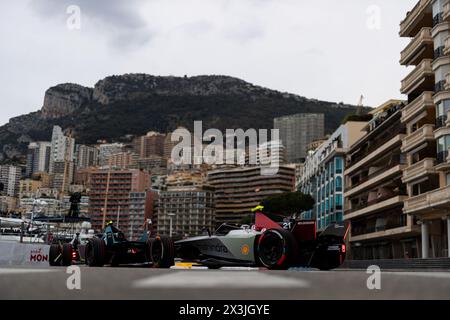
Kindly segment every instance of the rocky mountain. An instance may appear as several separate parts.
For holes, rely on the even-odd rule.
[[[309,99],[294,94],[284,93],[253,85],[240,79],[226,76],[162,77],[143,74],[127,74],[118,76],[111,76],[99,81],[93,89],[74,84],[61,84],[47,90],[42,107],[39,111],[11,119],[8,124],[0,127],[0,162],[23,162],[27,146],[30,141],[50,140],[53,125],[59,125],[65,128],[71,128],[78,143],[94,143],[99,139],[118,141],[128,134],[139,135],[151,130],[169,132],[180,126],[192,128],[194,120],[202,120],[204,128],[216,128],[222,130],[229,128],[257,129],[272,128],[274,117],[298,113],[326,113],[326,131],[331,132],[338,127],[342,119],[347,115],[355,112],[355,106]]]

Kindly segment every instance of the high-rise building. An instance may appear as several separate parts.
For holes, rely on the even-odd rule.
[[[208,183],[212,185],[215,189],[216,215],[216,223],[239,223],[242,219],[250,214],[252,209],[267,197],[286,192],[290,192],[294,190],[295,186],[295,166],[282,165],[278,169],[277,173],[272,172],[268,175],[262,175],[263,167],[257,166],[220,169],[208,172]]]
[[[2,165],[0,168],[0,183],[4,184],[4,189],[3,193],[7,196],[11,197],[15,197],[19,194],[20,181],[22,174],[22,170],[20,167],[9,165]]]
[[[306,158],[308,145],[313,141],[324,137],[325,129],[324,114],[303,113],[301,114],[297,114],[276,118],[274,120],[274,128],[279,130],[279,136],[286,150],[286,160],[290,163],[294,163],[303,162]]]
[[[103,222],[112,221],[127,235],[130,229],[130,219],[129,215],[130,199],[130,193],[135,192],[143,192],[151,190],[151,178],[148,172],[135,169],[123,170],[105,170],[99,169],[93,170],[90,174],[90,189],[88,193],[89,199],[89,214],[91,218],[93,228],[99,231],[102,230]]]
[[[177,237],[190,236],[195,236],[203,234],[206,229],[213,230],[215,226],[215,210],[214,189],[206,183],[205,177],[198,173],[189,173],[185,172],[172,175],[167,178],[167,190],[160,192],[157,208],[157,227],[158,233],[170,235],[170,227],[172,224],[172,235]]]
[[[55,125],[53,128],[51,146],[51,151],[49,163],[49,172],[53,174],[54,172],[56,162],[63,162],[67,161],[70,162],[74,162],[75,148],[75,139],[66,136],[63,131],[61,127]]]
[[[450,124],[449,120],[450,102],[450,42],[448,38],[450,34],[450,4],[443,0],[420,0],[407,14],[400,26],[400,36],[412,39],[401,53],[401,64],[407,66],[414,66],[413,70],[404,78],[401,84],[401,92],[407,96],[408,103],[403,110],[401,121],[406,127],[407,131],[402,143],[402,151],[406,154],[407,164],[402,180],[406,184],[409,198],[405,201],[404,212],[420,224],[421,228],[421,236],[416,245],[419,256],[424,258],[450,256],[450,161],[449,157],[450,137]]]
[[[136,241],[142,238],[143,233],[144,234],[148,219],[152,220],[152,224],[154,221],[154,211],[153,213],[154,204],[158,197],[158,193],[151,191],[147,191],[143,192],[130,192],[129,217],[129,231],[127,236],[129,240]]]
[[[406,187],[402,180],[406,164],[406,158],[401,149],[402,143],[406,133],[406,127],[400,122],[404,101],[390,100],[372,111],[373,118],[365,128],[366,133],[363,137],[353,144],[347,154],[347,162],[345,172],[345,220],[350,222],[351,226],[349,240],[349,258],[357,260],[418,258],[417,243],[419,229],[414,219],[403,212],[404,202],[408,197]]]
[[[28,147],[27,159],[26,176],[31,177],[34,173],[41,172],[49,172],[50,161],[51,149],[51,142],[31,142]]]
[[[76,169],[83,169],[97,166],[98,164],[99,151],[97,147],[93,146],[81,145],[76,145],[76,152],[75,150],[76,158]]]
[[[149,132],[144,136],[138,137],[133,140],[133,151],[138,154],[140,158],[147,158],[151,156],[164,156],[164,146],[166,135],[160,133],[154,132]]]
[[[345,162],[345,156],[351,145],[363,136],[365,132],[363,129],[367,124],[367,122],[350,122],[350,121],[340,126],[327,140],[325,140],[313,151],[310,150],[305,162],[299,169],[299,181],[297,187],[298,190],[306,194],[310,194],[315,200],[315,204],[312,210],[302,214],[302,218],[308,220],[316,219],[318,229],[322,230],[332,223],[343,221],[345,182],[344,178]]]

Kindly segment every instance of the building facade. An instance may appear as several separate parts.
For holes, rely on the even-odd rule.
[[[164,156],[164,146],[166,135],[160,133],[154,132],[149,132],[144,136],[138,137],[133,140],[133,152],[139,155],[140,158],[147,158],[153,156]]]
[[[215,226],[215,201],[213,188],[207,185],[190,184],[186,183],[185,184],[168,186],[166,191],[160,191],[157,209],[157,227],[158,233],[163,234],[170,235],[171,231],[174,237],[197,236],[204,234],[206,229],[214,230]]]
[[[108,165],[108,162],[111,156],[122,152],[124,148],[124,144],[118,143],[112,143],[110,144],[102,144],[98,146],[99,152],[99,166],[103,167]]]
[[[208,183],[212,185],[215,189],[216,213],[216,223],[238,223],[251,213],[251,209],[260,204],[265,198],[282,193],[294,191],[295,185],[295,166],[283,165],[278,168],[277,173],[271,172],[273,174],[267,175],[262,174],[263,167],[257,166],[219,169],[208,172]]]
[[[303,113],[276,118],[274,120],[274,128],[279,130],[279,136],[286,150],[286,158],[287,162],[292,163],[304,162],[306,158],[308,145],[313,141],[323,138],[325,134],[325,127],[324,114]]]
[[[422,258],[450,256],[449,248],[450,244],[450,162],[448,158],[450,143],[450,124],[449,120],[450,102],[450,42],[448,38],[450,27],[450,2],[441,0],[421,0],[407,14],[400,26],[400,36],[412,39],[401,53],[401,64],[407,66],[414,66],[413,70],[403,79],[400,91],[408,97],[408,105],[403,109],[402,122],[407,127],[407,134],[403,140],[402,150],[406,153],[407,164],[402,181],[406,184],[409,198],[405,201],[404,212],[419,223],[421,230],[420,245],[418,249]]]
[[[89,215],[91,218],[92,227],[96,230],[100,231],[104,227],[103,222],[113,221],[116,226],[128,235],[130,228],[130,219],[129,215],[130,199],[130,193],[135,192],[143,192],[151,190],[151,178],[148,172],[134,169],[124,170],[105,170],[99,169],[93,170],[90,174],[90,189],[88,193],[89,199]]]
[[[97,166],[99,161],[99,152],[98,148],[94,146],[80,145],[76,145],[76,169],[83,169]]]
[[[19,193],[20,184],[20,180],[22,176],[22,171],[21,167],[14,166],[10,165],[4,165],[0,167],[0,183],[2,183],[4,187],[3,193],[7,196],[12,197],[17,197]]]
[[[402,180],[403,175],[406,168],[406,158],[401,149],[402,141],[406,135],[406,128],[400,121],[404,105],[403,101],[391,100],[372,111],[373,118],[365,128],[366,134],[351,147],[347,154],[347,166],[345,172],[346,189],[345,194],[345,220],[351,223],[349,254],[351,259],[359,260],[417,258],[419,253],[417,249],[419,230],[415,220],[403,212],[404,202],[408,197],[406,186]]]
[[[129,211],[129,220],[130,224],[129,231],[127,237],[129,240],[136,241],[142,238],[143,235],[146,230],[147,220],[149,219],[153,221],[154,211],[153,213],[154,204],[158,197],[158,193],[151,191],[147,191],[143,192],[130,192]]]
[[[43,172],[49,172],[50,163],[51,147],[51,142],[33,142],[28,145],[26,176],[31,177],[34,173]]]
[[[313,209],[302,214],[302,219],[309,220],[316,219],[318,229],[322,230],[330,224],[343,221],[345,182],[344,178],[345,162],[346,153],[351,145],[362,137],[364,134],[363,128],[366,126],[366,122],[348,122],[342,125],[331,135],[329,139],[322,142],[314,151],[310,151],[305,162],[300,168],[299,178],[297,190],[310,195],[315,199],[315,204]]]
[[[49,163],[49,173],[54,173],[55,167],[55,163],[60,162],[66,162],[64,161],[74,162],[75,150],[75,140],[72,138],[65,136],[65,135],[61,127],[55,125],[53,128],[51,146],[51,151]]]

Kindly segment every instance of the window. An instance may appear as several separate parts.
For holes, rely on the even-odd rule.
[[[342,158],[338,157],[335,160],[335,164],[336,164],[335,166],[336,170],[335,170],[338,174],[342,173],[343,166],[343,162]]]
[[[446,186],[450,186],[450,173],[447,173],[446,176]]]
[[[336,177],[335,181],[336,187],[335,185],[336,192],[342,192],[342,177]]]
[[[441,100],[436,106],[436,127],[439,128],[444,126],[446,121],[448,117],[448,113],[450,110],[450,100]]]
[[[441,137],[437,141],[437,161],[438,163],[442,163],[445,162],[448,155],[448,149],[450,146],[450,135],[449,135]]]
[[[336,210],[342,210],[342,195],[339,194],[335,196],[335,204]]]

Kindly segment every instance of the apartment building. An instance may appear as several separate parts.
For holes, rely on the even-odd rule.
[[[0,183],[2,183],[4,187],[3,193],[7,196],[11,197],[15,197],[19,194],[20,180],[22,175],[22,171],[21,167],[14,166],[10,165],[4,165],[0,167]]]
[[[157,229],[159,233],[169,235],[172,229],[172,235],[178,237],[204,235],[205,229],[214,230],[215,226],[215,205],[214,188],[206,182],[206,177],[200,172],[180,172],[168,176],[166,183],[166,190],[160,192],[157,207]]]
[[[372,111],[373,119],[364,127],[365,135],[351,146],[347,153],[345,176],[346,189],[344,194],[346,211],[343,218],[351,224],[349,255],[351,259],[360,260],[404,258],[418,258],[418,241],[419,229],[413,217],[406,215],[403,211],[404,201],[408,199],[406,185],[402,182],[403,172],[407,167],[406,159],[401,150],[403,140],[406,136],[406,127],[400,121],[404,105],[404,101],[390,100]]]
[[[302,214],[301,218],[307,220],[316,220],[318,229],[322,230],[332,223],[343,221],[344,208],[343,203],[345,187],[344,173],[345,167],[345,155],[351,145],[365,134],[363,130],[367,123],[350,121],[340,126],[327,140],[322,140],[322,144],[317,144],[316,149],[309,152],[305,162],[300,168],[297,190],[310,195],[315,199],[315,204],[313,209]]]
[[[99,152],[98,148],[94,146],[80,145],[76,145],[75,153],[76,155],[76,169],[82,169],[92,167],[94,167],[98,165],[99,157]]]
[[[279,136],[282,143],[286,149],[286,160],[290,163],[294,163],[303,162],[307,155],[307,147],[312,141],[323,138],[325,134],[325,121],[324,114],[303,113],[301,114],[297,114],[276,118],[274,120],[274,128],[279,130]]]
[[[450,220],[450,162],[448,158],[450,143],[450,124],[449,120],[450,102],[450,42],[449,38],[450,22],[450,3],[446,0],[421,0],[407,14],[400,26],[400,37],[411,38],[410,42],[402,52],[400,63],[406,66],[413,66],[412,71],[403,79],[400,91],[408,97],[408,103],[402,113],[402,123],[407,127],[407,135],[403,140],[402,151],[406,153],[407,164],[402,181],[406,183],[409,198],[405,201],[404,212],[419,223],[421,227],[420,248],[420,254],[422,258],[450,256],[449,248]]]
[[[166,135],[151,131],[153,132],[149,132],[144,136],[138,137],[133,140],[133,152],[139,155],[140,158],[147,158],[153,156],[163,156],[164,154]]]
[[[109,160],[112,155],[117,154],[122,152],[125,146],[124,144],[118,143],[112,143],[108,144],[102,144],[98,146],[99,153],[98,158],[99,166],[107,166]]]
[[[54,173],[55,169],[55,164],[58,162],[63,162],[67,161],[74,162],[75,150],[75,140],[72,138],[65,136],[65,135],[61,127],[55,125],[53,128],[52,134],[51,149],[49,163],[49,173]]]
[[[257,166],[219,169],[208,172],[208,181],[215,189],[216,211],[216,220],[217,224],[225,223],[238,223],[245,217],[251,213],[251,209],[258,205],[267,197],[286,192],[292,192],[295,188],[295,166],[283,165],[279,167],[277,174],[273,172],[269,175],[262,174],[263,167]]]
[[[88,193],[89,199],[89,213],[93,228],[99,231],[101,230],[105,221],[113,221],[125,234],[129,234],[130,226],[129,208],[130,206],[130,193],[135,192],[143,192],[151,190],[151,178],[148,172],[134,169],[124,170],[106,170],[98,169],[90,172],[90,189]]]
[[[49,172],[50,161],[51,149],[51,142],[33,142],[28,145],[27,159],[26,176],[31,177],[34,173],[43,172]]]
[[[122,152],[111,155],[108,160],[108,165],[111,165],[112,168],[124,168],[122,169],[131,168],[136,168],[138,159],[140,157],[136,154],[128,151],[129,152]]]
[[[151,191],[147,191],[143,192],[130,192],[129,217],[129,223],[130,221],[129,231],[127,237],[129,240],[134,241],[141,239],[145,231],[146,231],[147,221],[149,218],[153,223],[154,213],[154,204],[158,197],[158,193]]]

